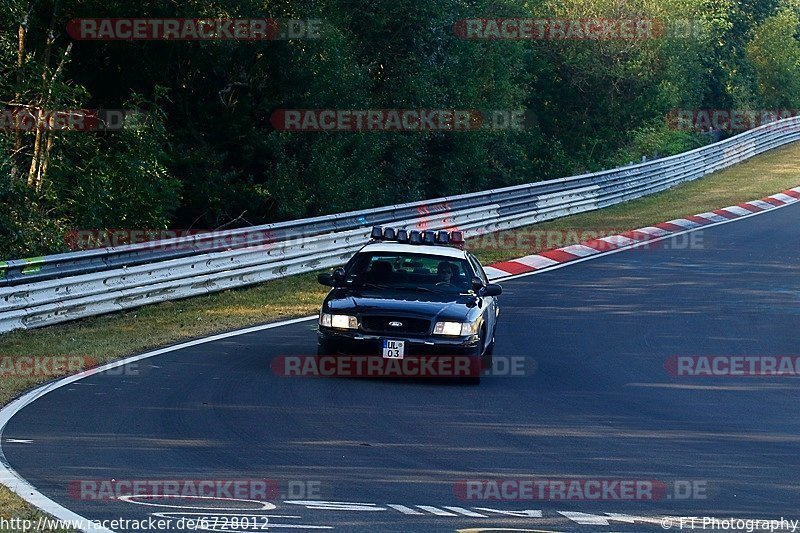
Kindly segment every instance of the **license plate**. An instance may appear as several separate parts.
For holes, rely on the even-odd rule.
[[[405,341],[398,340],[383,339],[383,348],[382,352],[383,358],[392,359],[403,359],[404,355],[404,349]]]

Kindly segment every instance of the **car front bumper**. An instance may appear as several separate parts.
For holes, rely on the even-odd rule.
[[[383,339],[400,340],[405,342],[405,357],[436,355],[452,355],[477,357],[481,355],[481,346],[479,337],[475,336],[461,337],[427,337],[423,338],[399,335],[383,336],[367,334],[356,331],[336,330],[320,327],[318,331],[318,338],[321,351],[320,355],[369,355],[382,356]]]

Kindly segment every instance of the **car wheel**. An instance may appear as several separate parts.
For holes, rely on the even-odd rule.
[[[459,378],[459,383],[461,383],[469,385],[476,385],[480,384],[481,378],[480,371],[477,376],[471,376]]]
[[[317,356],[327,356],[334,355],[333,346],[328,342],[320,340],[317,347]]]
[[[485,370],[491,369],[493,362],[493,355],[495,344],[495,339],[493,339],[485,349],[482,356],[482,368]]]
[[[492,357],[491,354],[491,346],[486,346],[486,330],[482,328],[481,333],[481,344],[480,342],[481,349],[478,353],[476,361],[472,362],[478,366],[478,372],[477,376],[471,376],[462,378],[461,383],[476,385],[480,383],[482,371],[487,368],[487,353],[488,355],[488,363],[490,368],[491,366]],[[469,365],[473,368],[473,365]]]

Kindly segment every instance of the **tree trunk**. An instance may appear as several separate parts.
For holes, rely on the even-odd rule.
[[[18,39],[17,72],[16,79],[17,91],[15,94],[15,103],[19,103],[22,96],[20,92],[23,79],[22,76],[22,69],[26,52],[27,28],[29,14],[27,14],[18,28]],[[19,170],[17,162],[22,146],[22,132],[19,128],[15,128],[13,138],[13,150],[11,160],[11,169],[10,173],[12,181],[16,180],[19,174]]]

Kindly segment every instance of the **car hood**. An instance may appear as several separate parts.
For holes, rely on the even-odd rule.
[[[440,294],[420,292],[383,292],[379,295],[370,293],[343,289],[334,289],[327,297],[323,306],[323,312],[350,314],[394,314],[444,320],[461,321],[470,321],[476,314],[476,298],[470,295],[446,294]]]

